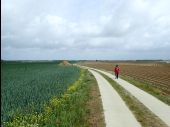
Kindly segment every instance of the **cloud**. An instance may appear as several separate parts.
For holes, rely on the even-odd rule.
[[[127,0],[129,1],[123,0],[118,1],[116,0],[108,0],[104,1],[100,0],[96,1],[70,0],[72,1],[63,0],[62,2],[58,0],[49,0],[48,2],[37,0],[38,1],[28,0],[24,1],[20,0],[2,0],[2,29],[1,42],[2,58],[5,59],[146,59],[170,59],[168,52],[170,49],[170,39],[169,35],[170,31],[170,10],[168,6],[170,4],[169,0],[160,1],[158,0]]]

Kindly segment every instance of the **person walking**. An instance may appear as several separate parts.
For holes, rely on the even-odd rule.
[[[116,65],[114,69],[115,74],[115,78],[118,79],[120,71],[119,65]]]

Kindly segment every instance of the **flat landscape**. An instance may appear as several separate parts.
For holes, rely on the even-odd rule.
[[[120,66],[121,70],[121,75],[135,79],[145,83],[149,83],[151,85],[160,89],[166,94],[169,96],[170,96],[170,64],[168,63],[164,63],[156,61],[118,61],[86,61],[79,64],[83,65],[100,69],[103,69],[108,71],[113,72],[113,69],[117,63]]]
[[[170,0],[70,0],[2,0],[2,5],[1,55],[1,126],[4,127],[170,127],[170,54],[170,15]]]
[[[160,63],[156,61],[80,61],[65,61],[1,61],[1,98],[1,125],[5,127],[21,127],[19,126],[28,127],[47,127],[45,126],[64,127],[74,126],[81,127],[91,127],[98,126],[96,127],[119,126],[124,127],[125,125],[129,127],[137,126],[142,127],[167,127],[170,125],[169,121],[170,107],[169,109],[170,101],[170,67],[169,63]],[[120,79],[115,79],[113,68],[118,64],[121,68]],[[93,70],[87,67],[97,68],[101,70]]]
[[[88,72],[77,67],[72,65],[66,61],[50,62],[43,62],[31,61],[27,62],[19,61],[15,61],[9,62],[5,61],[1,61],[1,121],[1,125],[8,127],[14,127],[25,126],[23,127],[38,126],[40,127],[45,126],[51,126],[64,127],[72,125],[73,126],[82,126],[97,125],[98,121],[96,118],[95,122],[93,117],[100,118],[101,127],[104,125],[103,119],[101,114],[102,110],[100,99],[98,96],[99,92],[95,80],[90,76]],[[88,106],[92,103],[89,99],[90,97],[93,102],[95,97],[95,102],[98,102],[99,106],[97,103],[93,104],[93,110]],[[97,91],[91,95],[93,91]],[[91,113],[95,111],[95,113]]]

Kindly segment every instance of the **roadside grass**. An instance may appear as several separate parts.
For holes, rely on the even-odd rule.
[[[133,96],[126,90],[118,84],[113,80],[107,76],[99,72],[112,86],[118,93],[124,101],[129,108],[133,113],[138,121],[139,122],[141,123],[142,127],[167,127],[167,125],[160,119],[155,115],[145,106]]]
[[[106,126],[105,123],[103,109],[102,103],[101,96],[97,82],[94,76],[89,72],[87,76],[87,79],[89,79],[88,85],[89,83],[91,86],[91,88],[89,92],[89,96],[90,96],[88,101],[87,102],[87,106],[86,106],[88,110],[87,121],[89,124],[89,126],[87,127],[104,127]]]
[[[55,97],[55,96],[51,99],[50,99],[48,103],[44,105],[44,109],[42,113],[38,113],[36,112],[29,114],[24,114],[17,112],[16,112],[11,121],[5,122],[3,124],[4,127],[54,127],[88,127],[91,125],[90,124],[87,120],[89,111],[87,107],[87,103],[90,97],[89,91],[90,92],[92,79],[87,79],[89,78],[88,74],[90,73],[85,70],[81,70],[80,78],[72,85],[70,86],[60,98]]]
[[[130,77],[125,76],[121,76],[121,78],[125,80],[139,88],[154,96],[165,103],[169,105],[170,105],[170,95],[165,94],[161,89],[157,88],[154,86],[148,83],[144,83],[136,80]]]

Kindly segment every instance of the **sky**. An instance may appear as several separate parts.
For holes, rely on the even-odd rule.
[[[86,60],[122,60],[161,59],[165,60],[170,59],[170,0],[1,0],[1,59],[8,60]]]

